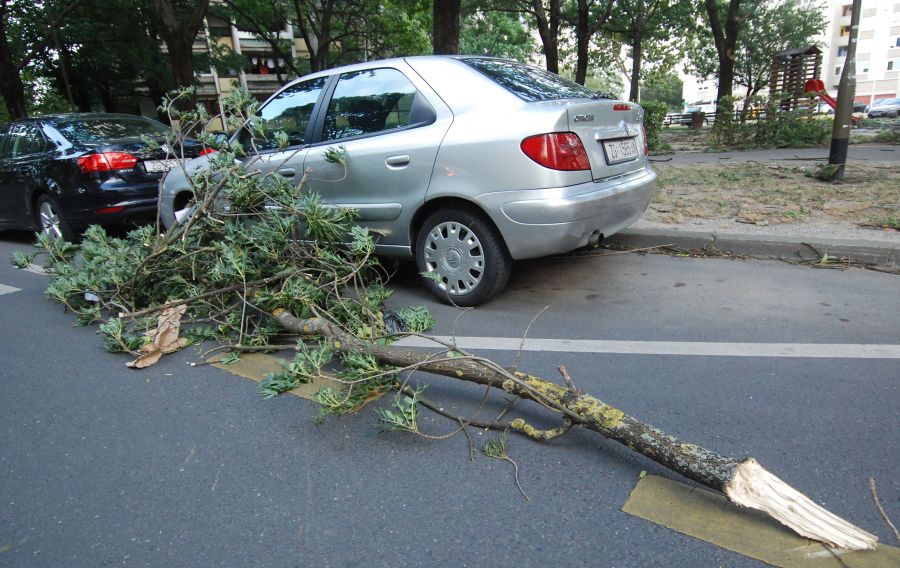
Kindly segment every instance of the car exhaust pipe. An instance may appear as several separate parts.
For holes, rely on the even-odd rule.
[[[593,231],[589,237],[588,242],[588,246],[592,248],[597,248],[603,240],[603,235],[598,231]]]

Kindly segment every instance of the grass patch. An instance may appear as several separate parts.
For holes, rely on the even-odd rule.
[[[900,213],[900,202],[897,189],[900,185],[900,168],[872,164],[856,165],[847,169],[843,183],[821,181],[810,176],[816,172],[804,168],[774,165],[752,164],[675,165],[658,163],[655,167],[659,175],[659,190],[645,216],[647,220],[666,223],[681,223],[690,219],[725,220],[761,225],[795,223],[820,215],[864,226],[880,226],[896,229]]]

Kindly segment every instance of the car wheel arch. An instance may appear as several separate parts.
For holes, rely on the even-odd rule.
[[[172,202],[173,206],[173,212],[178,211],[187,207],[191,200],[195,198],[194,192],[189,189],[182,189],[177,192],[174,197]]]
[[[409,227],[409,240],[413,254],[415,254],[416,240],[418,234],[423,224],[430,215],[439,210],[452,208],[463,209],[481,217],[486,221],[490,223],[493,228],[500,237],[508,252],[508,246],[496,223],[486,211],[474,202],[460,197],[445,196],[432,199],[425,202],[415,213]]]

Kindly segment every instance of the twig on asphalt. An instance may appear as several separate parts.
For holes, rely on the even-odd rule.
[[[900,533],[887,514],[880,503],[877,492],[876,483],[874,478],[869,478],[869,484],[874,504],[882,517],[892,530],[897,541],[900,542]]]

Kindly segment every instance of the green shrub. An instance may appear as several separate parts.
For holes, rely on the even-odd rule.
[[[779,107],[779,99],[763,99],[756,97],[741,106],[736,114],[735,109],[739,107],[740,99],[726,98],[719,102],[717,110],[711,145],[717,149],[785,148],[819,146],[827,144],[832,134],[833,118],[814,115],[813,108],[802,111],[785,111]],[[760,107],[764,107],[764,114],[760,112]]]
[[[644,110],[644,126],[646,131],[648,146],[650,151],[664,151],[670,149],[669,145],[661,141],[660,132],[663,126],[663,122],[668,109],[666,103],[650,102],[640,104]]]

